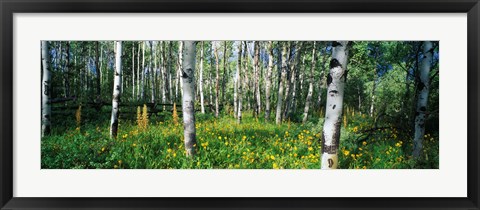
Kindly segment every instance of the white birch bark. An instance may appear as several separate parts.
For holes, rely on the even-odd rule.
[[[156,55],[154,47],[156,44],[154,41],[151,41],[150,44],[150,50],[149,69],[150,86],[151,90],[151,103],[155,103],[155,89],[156,71]],[[153,65],[152,65],[153,59],[155,62],[154,61],[155,69]]]
[[[145,43],[147,42],[143,41],[142,46],[142,61],[141,78],[141,100],[144,101],[145,99]]]
[[[122,62],[121,58],[122,52],[122,42],[120,41],[116,41],[115,69],[114,76],[113,96],[112,103],[111,125],[110,130],[110,134],[111,138],[117,138],[118,126],[119,106],[121,94],[122,79],[121,74],[122,76]]]
[[[182,108],[183,112],[184,132],[184,142],[187,156],[194,156],[195,154],[196,135],[194,105],[195,97],[194,93],[195,79],[195,63],[196,51],[195,42],[191,41],[185,41],[184,44],[183,61],[182,76],[183,89]]]
[[[377,71],[375,68],[374,74],[373,85],[371,95],[370,113],[370,117],[373,117],[374,115],[375,105],[374,107],[375,103],[375,98],[377,78],[378,76]]]
[[[173,101],[173,95],[172,74],[172,69],[174,69],[172,63],[173,58],[172,54],[173,46],[173,42],[171,41],[169,41],[169,53],[166,64],[167,65],[166,70],[167,68],[168,78],[168,93],[169,93],[168,97],[168,101],[171,102]]]
[[[168,102],[167,97],[168,83],[167,78],[168,80],[168,73],[166,67],[165,51],[167,50],[166,46],[164,41],[161,41],[160,45],[161,57],[161,62],[162,64],[160,66],[160,76],[163,82],[163,85],[161,85],[162,93],[162,103],[166,103]]]
[[[298,68],[301,55],[302,46],[302,42],[295,41],[295,57],[293,58],[290,73],[291,71],[290,82],[290,89],[287,93],[289,97],[288,99],[287,97],[287,104],[285,108],[285,112],[284,116],[290,118],[291,111],[295,112],[295,107],[297,91],[297,84],[299,73],[299,68]]]
[[[254,46],[254,82],[255,102],[256,100],[255,108],[255,112],[256,112],[255,116],[257,117],[260,115],[261,109],[261,102],[260,87],[259,82],[260,84],[260,75],[259,60],[260,55],[259,53],[260,49],[259,41],[255,41]]]
[[[222,83],[222,88],[221,86],[222,92],[221,103],[226,103],[225,102],[225,98],[226,86],[225,88],[227,81],[227,72],[228,74],[227,65],[227,41],[224,41],[224,47],[223,62],[223,66]],[[224,105],[226,104],[222,104]]]
[[[237,121],[240,125],[241,121],[242,115],[242,90],[243,92],[242,82],[241,75],[242,77],[241,71],[242,73],[242,58],[241,60],[242,54],[242,43],[243,42],[239,41],[238,51],[237,70],[237,82],[238,94],[237,98],[238,102],[237,109]]]
[[[135,98],[135,69],[134,71],[135,67],[135,43],[133,43],[132,50],[132,100],[136,99]]]
[[[138,44],[137,55],[137,79],[136,84],[137,88],[136,93],[136,100],[138,100],[140,95],[140,44]]]
[[[302,123],[304,123],[307,121],[310,104],[312,98],[313,92],[314,72],[316,64],[316,43],[314,40],[313,44],[312,57],[312,61],[311,66],[310,75],[308,78],[309,86],[306,100],[305,105],[304,112],[303,116]]]
[[[340,132],[342,119],[343,101],[345,82],[346,78],[348,53],[348,41],[339,41],[337,42],[333,42],[332,57],[330,64],[330,71],[327,77],[327,97],[326,104],[325,121],[323,126],[322,141],[322,146],[321,169],[336,169],[338,165],[338,151],[340,136]]]
[[[204,49],[204,43],[202,40],[201,45],[200,63],[199,86],[200,96],[201,112],[203,114],[205,113],[204,102],[203,85],[203,67]]]
[[[218,118],[219,116],[219,62],[218,51],[218,47],[216,42],[213,42],[214,46],[214,51],[216,67],[216,71],[215,88],[215,117]]]
[[[42,137],[43,137],[49,134],[51,130],[51,110],[50,101],[51,85],[50,87],[51,81],[50,63],[49,48],[49,43],[46,41],[41,41],[41,51],[43,72],[42,77]]]
[[[276,111],[276,124],[280,124],[282,121],[282,100],[284,96],[283,92],[286,81],[287,67],[287,43],[283,43],[282,56],[282,61],[281,72],[278,90],[277,104]]]
[[[269,121],[270,117],[271,110],[270,101],[271,94],[270,92],[271,88],[271,84],[272,80],[271,80],[273,68],[273,58],[274,60],[273,51],[273,41],[269,41],[267,47],[268,55],[269,57],[268,66],[265,79],[265,102],[266,106],[265,113],[265,121]]]
[[[235,72],[234,79],[234,96],[233,94],[234,100],[234,118],[237,118],[238,116],[238,85],[239,71],[240,67],[239,62],[241,62],[237,60],[237,68]],[[240,54],[241,48],[240,50],[241,45],[240,43],[240,46],[236,46],[238,47],[238,51],[237,52],[238,56],[242,56]]]
[[[180,93],[182,96],[183,97],[183,84],[184,83],[180,82],[180,79],[182,74],[183,62],[183,41],[180,41],[179,44],[179,58],[178,73],[180,77],[178,77],[178,82],[180,86],[180,88],[182,91],[180,91]]]
[[[425,131],[425,124],[426,118],[429,89],[430,86],[429,81],[429,76],[431,65],[432,58],[433,54],[433,49],[432,42],[426,40],[423,44],[423,57],[419,74],[418,89],[419,93],[418,93],[416,113],[415,122],[415,130],[413,150],[413,157],[418,158],[422,152],[423,142]]]

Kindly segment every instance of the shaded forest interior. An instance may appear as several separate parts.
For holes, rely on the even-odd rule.
[[[439,43],[427,41],[204,41],[42,41],[42,168],[246,168],[251,169],[286,168],[439,168]]]

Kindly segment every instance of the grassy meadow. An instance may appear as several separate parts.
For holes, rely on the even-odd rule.
[[[51,135],[43,138],[41,148],[42,152],[41,165],[43,169],[165,169],[320,169],[322,118],[318,121],[312,120],[304,124],[288,121],[278,126],[273,121],[265,122],[263,117],[254,118],[251,112],[244,113],[242,124],[237,124],[231,113],[224,113],[218,120],[211,114],[196,114],[197,150],[198,154],[193,158],[186,158],[183,142],[183,126],[178,114],[166,111],[150,115],[146,113],[148,107],[138,107],[136,116],[131,116],[130,120],[120,120],[118,138],[114,140],[109,137],[109,109],[104,107],[100,116],[94,109],[81,108],[76,110],[75,115],[63,117],[54,117],[58,122]],[[343,119],[339,152],[339,169],[398,169],[421,168],[438,168],[439,154],[438,134],[426,133],[424,141],[424,149],[421,159],[412,160],[411,153],[412,141],[410,136],[405,136],[392,125],[384,125],[375,127],[372,119],[367,115],[347,111]],[[317,116],[323,116],[323,113],[313,113]]]

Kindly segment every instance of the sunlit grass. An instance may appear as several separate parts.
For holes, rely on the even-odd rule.
[[[244,116],[241,124],[236,123],[236,119],[230,116],[226,116],[216,119],[210,115],[204,115],[198,114],[196,126],[197,134],[197,155],[193,158],[186,158],[183,141],[183,124],[174,122],[171,118],[161,121],[150,120],[149,125],[139,127],[136,121],[120,121],[118,137],[115,141],[109,138],[109,128],[107,122],[84,126],[80,129],[71,129],[46,137],[42,139],[42,168],[93,168],[126,169],[130,168],[183,169],[320,169],[321,133],[321,124],[285,122],[281,125],[254,118],[247,112]],[[427,168],[438,168],[438,136],[429,134],[425,135],[424,152],[422,158],[418,161],[414,161],[410,155],[411,147],[411,140],[407,136],[393,127],[377,130],[365,140],[363,131],[370,129],[372,125],[367,116],[349,116],[348,123],[343,124],[339,152],[339,168],[362,169]]]

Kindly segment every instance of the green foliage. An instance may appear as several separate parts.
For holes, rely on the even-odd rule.
[[[65,132],[42,138],[42,168],[196,168],[211,169],[215,168],[226,169],[242,168],[247,169],[269,169],[273,168],[282,169],[320,169],[320,146],[322,120],[317,124],[309,122],[304,125],[292,122],[285,123],[279,126],[272,123],[265,123],[252,117],[251,112],[245,112],[242,124],[237,124],[234,118],[227,116],[217,119],[211,114],[197,114],[196,119],[198,155],[192,159],[186,158],[183,142],[183,126],[174,124],[171,118],[164,122],[153,122],[144,130],[138,128],[135,121],[121,121],[119,127],[119,137],[116,141],[109,138],[109,131],[108,122],[98,123],[104,126],[86,126],[82,131],[69,129]],[[366,138],[367,131],[374,128],[372,119],[364,115],[355,114],[347,116],[349,122],[347,127],[342,129],[339,153],[339,168],[438,168],[438,134],[426,134],[424,154],[420,160],[416,161],[409,156],[411,149],[411,138],[406,134],[390,125],[377,125],[388,128],[378,129]]]

